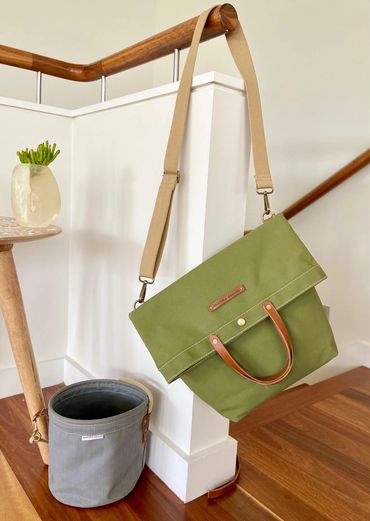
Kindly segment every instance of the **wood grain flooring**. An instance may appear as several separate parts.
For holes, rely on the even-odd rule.
[[[4,521],[12,519],[18,519],[24,521],[41,521],[41,520],[21,485],[20,484],[7,461],[0,451],[0,474],[1,478],[0,497],[0,519]]]
[[[238,439],[241,464],[241,476],[235,492],[211,501],[203,497],[185,505],[146,467],[134,491],[125,499],[109,506],[92,509],[79,509],[62,505],[51,496],[47,484],[47,468],[43,464],[35,446],[28,444],[30,427],[23,394],[0,400],[0,521],[89,521],[183,521],[367,521],[370,517],[370,369],[361,367],[312,386],[302,385],[282,393],[237,424],[231,424],[230,434]],[[58,386],[45,390],[46,400]]]

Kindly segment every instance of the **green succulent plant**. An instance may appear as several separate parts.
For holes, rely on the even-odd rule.
[[[34,164],[47,166],[60,154],[60,149],[56,150],[56,144],[50,145],[48,141],[44,141],[46,142],[39,144],[36,150],[25,148],[27,150],[17,151],[17,155],[21,163],[28,164]]]

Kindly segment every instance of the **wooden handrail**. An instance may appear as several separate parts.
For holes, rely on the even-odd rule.
[[[368,149],[358,156],[335,173],[304,196],[291,205],[282,212],[287,219],[291,218],[326,194],[340,184],[352,176],[370,163],[370,149]],[[243,235],[246,235],[250,230],[245,230]]]
[[[83,82],[98,80],[103,76],[109,76],[140,65],[170,54],[176,49],[189,48],[198,16],[177,25],[132,46],[90,64],[76,64],[63,61],[6,46],[0,45],[0,63],[16,67],[35,71],[65,79]],[[238,19],[236,11],[232,5],[226,3],[218,6],[211,12],[202,36],[202,41],[210,39],[235,29]]]
[[[370,149],[368,149],[358,156],[335,173],[304,196],[291,205],[282,212],[287,219],[289,219],[316,201],[324,195],[349,178],[370,163]]]

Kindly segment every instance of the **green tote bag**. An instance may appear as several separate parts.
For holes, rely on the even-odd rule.
[[[270,210],[268,196],[273,190],[267,155],[258,85],[250,53],[241,26],[226,34],[226,39],[235,62],[245,82],[251,135],[257,193],[264,197],[263,224],[206,261],[145,302],[146,286],[154,281],[165,244],[174,190],[181,178],[177,170],[186,121],[196,54],[204,26],[211,9],[199,17],[180,84],[165,158],[164,173],[157,197],[140,267],[141,292],[130,318],[152,356],[159,370],[169,383],[181,378],[195,394],[228,419],[238,421],[264,402],[321,366],[337,355],[336,344],[321,302],[314,287],[326,278],[325,273],[281,214],[275,215]]]

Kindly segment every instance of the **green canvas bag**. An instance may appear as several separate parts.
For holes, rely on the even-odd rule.
[[[269,207],[268,196],[273,190],[268,163],[258,85],[252,61],[241,26],[226,34],[228,45],[246,86],[257,192],[264,196],[263,224],[209,259],[145,302],[146,285],[153,283],[158,268],[167,234],[173,194],[180,177],[177,169],[186,121],[196,54],[204,26],[211,9],[199,17],[179,88],[165,159],[164,172],[157,198],[140,267],[141,292],[130,318],[150,352],[158,368],[169,384],[180,377],[194,393],[228,419],[237,421],[264,402],[321,366],[337,355],[335,340],[315,287],[326,275],[283,216],[273,215]]]

